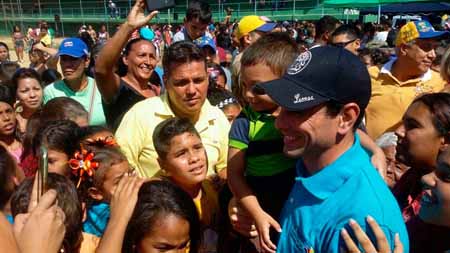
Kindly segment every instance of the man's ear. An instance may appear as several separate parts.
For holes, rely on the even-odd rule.
[[[446,149],[447,151],[449,147],[450,149],[450,132],[448,133],[441,138],[440,149],[441,152],[445,151]]]
[[[406,55],[408,50],[410,46],[409,46],[405,44],[401,44],[398,49],[398,51],[399,55],[404,56]]]
[[[103,194],[96,188],[94,187],[90,187],[88,190],[88,195],[93,199],[97,201],[102,201],[104,198]]]
[[[360,113],[361,113],[359,107],[356,103],[347,103],[349,104],[345,104],[341,110],[339,117],[338,130],[339,134],[344,135],[351,131],[353,131],[354,125]]]
[[[159,157],[158,156],[157,161],[158,163],[160,168],[163,173],[163,175],[168,176],[169,176],[169,172],[164,168],[166,167],[165,164],[164,159],[162,159]]]
[[[242,38],[244,42],[246,45],[250,45],[252,43],[251,38],[252,37],[248,34],[247,34],[242,37]]]

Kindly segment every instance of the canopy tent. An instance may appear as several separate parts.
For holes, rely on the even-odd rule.
[[[381,14],[394,14],[415,13],[422,13],[441,12],[450,11],[450,3],[442,2],[413,2],[409,3],[402,3],[382,5],[381,8]],[[360,10],[360,14],[364,15],[369,14],[378,14],[378,8],[366,8]]]
[[[326,7],[345,8],[357,8],[372,7],[387,4],[397,3],[414,2],[419,2],[424,0],[324,0],[323,3]]]

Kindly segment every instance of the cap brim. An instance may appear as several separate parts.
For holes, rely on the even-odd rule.
[[[57,56],[67,55],[75,58],[80,58],[84,56],[86,56],[86,54],[82,53],[83,54],[78,54],[71,52],[66,52],[62,51],[64,52],[59,52],[58,51]]]
[[[449,32],[447,31],[430,31],[432,32],[428,32],[420,33],[419,39],[426,39],[439,38],[444,36],[448,36],[449,34]]]
[[[278,24],[271,22],[267,23],[265,23],[265,24],[261,26],[254,30],[264,32],[269,32],[273,30],[276,26]]]
[[[257,84],[257,87],[263,89],[266,93],[270,97],[280,106],[284,108],[289,111],[303,111],[331,100],[325,97],[310,90],[300,85],[285,77],[264,83]]]

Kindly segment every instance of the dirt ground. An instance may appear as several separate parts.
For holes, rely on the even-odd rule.
[[[12,40],[12,38],[7,36],[0,36],[0,41],[5,43],[7,44],[9,48],[9,52],[11,61],[17,61],[17,57],[15,52],[14,47]],[[29,59],[27,52],[24,52],[24,62],[22,63],[18,63],[22,66],[20,67],[29,67],[30,62]],[[62,38],[56,38],[55,41],[55,45],[59,45],[59,43],[64,39]]]

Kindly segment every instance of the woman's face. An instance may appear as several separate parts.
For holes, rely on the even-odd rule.
[[[0,46],[0,62],[5,61],[7,61],[9,57],[9,53],[6,47],[5,47],[1,45]]]
[[[16,121],[15,112],[13,108],[9,104],[4,102],[0,102],[0,136],[9,136],[13,135],[16,127]]]
[[[125,173],[128,173],[132,171],[128,162],[126,161],[122,161],[122,162],[115,164],[114,164],[109,168],[108,168],[106,173],[104,175],[103,188],[103,192],[102,190],[104,200],[109,201],[110,201],[114,190],[118,183]]]
[[[436,170],[422,177],[422,181],[424,188],[424,193],[421,199],[421,208],[419,214],[420,218],[427,223],[442,226],[450,227],[450,162],[450,157],[446,157],[445,159],[438,161]]]
[[[445,142],[444,138],[439,134],[432,121],[432,115],[426,106],[420,102],[416,102],[411,104],[403,117],[402,125],[395,132],[398,137],[397,150],[397,159],[407,165],[417,168],[421,168],[429,172],[434,166],[435,168],[438,153]]]
[[[133,75],[136,79],[141,80],[149,80],[157,63],[157,57],[156,53],[155,48],[150,41],[142,40],[132,45],[130,51],[127,56],[124,57],[124,62],[127,66],[128,72]]]
[[[143,239],[136,246],[138,253],[158,253],[162,252],[171,253],[186,253],[189,246],[190,238],[189,232],[190,228],[188,221],[180,217],[173,214],[169,214],[169,215],[155,220],[151,231],[143,237]]]
[[[218,75],[216,79],[216,83],[217,87],[222,89],[226,89],[226,77],[223,75]]]
[[[24,109],[30,111],[35,111],[41,106],[42,102],[43,93],[41,85],[40,86],[39,81],[33,78],[23,78],[18,81],[17,86],[17,90],[16,94],[17,98],[20,102]]]

